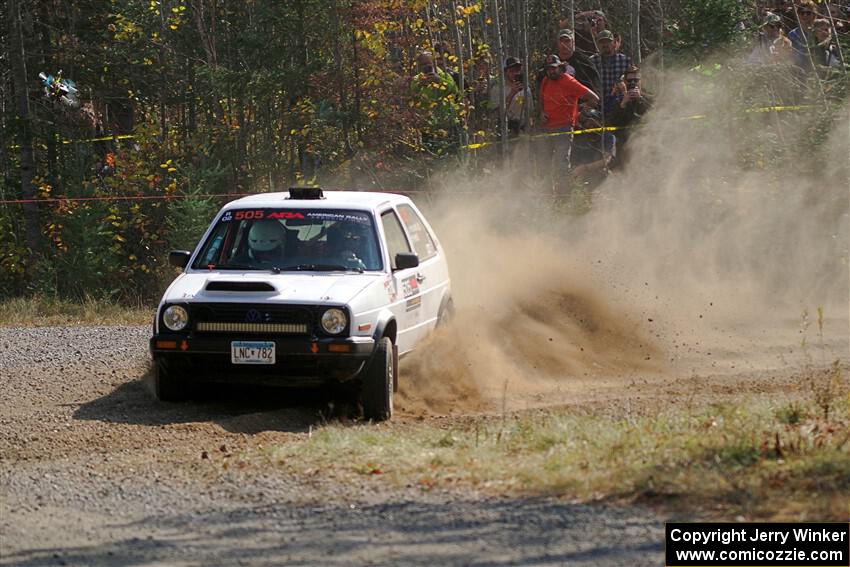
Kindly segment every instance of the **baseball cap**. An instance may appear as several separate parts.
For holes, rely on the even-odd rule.
[[[614,40],[614,36],[612,32],[611,31],[606,29],[599,32],[596,37],[596,41],[605,40],[609,40],[613,41]]]
[[[504,67],[505,69],[518,65],[522,66],[522,62],[517,58],[512,56],[510,56],[505,59],[503,68]]]
[[[565,37],[572,39],[574,38],[574,33],[572,30],[568,29],[560,29],[558,33],[558,38]]]
[[[768,25],[775,24],[781,24],[781,17],[774,13],[768,12],[766,15],[765,21],[762,23],[760,27],[764,27]]]
[[[559,67],[563,65],[563,64],[558,56],[554,54],[551,54],[546,57],[545,62],[545,67]]]

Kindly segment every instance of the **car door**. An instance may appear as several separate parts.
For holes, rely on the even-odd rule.
[[[421,298],[421,320],[424,326],[423,335],[433,329],[436,325],[442,298],[445,289],[448,284],[448,276],[445,262],[441,256],[439,248],[420,213],[412,206],[408,204],[401,204],[397,206],[398,212],[413,248],[419,258],[420,263],[415,276]]]
[[[381,221],[386,241],[392,273],[393,298],[390,308],[396,319],[398,327],[397,342],[399,353],[404,353],[411,350],[423,334],[422,300],[417,279],[417,268],[397,269],[395,263],[396,254],[414,252],[399,218],[394,209],[389,209],[381,213]]]

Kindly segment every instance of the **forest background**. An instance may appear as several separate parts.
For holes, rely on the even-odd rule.
[[[462,148],[457,154],[434,156],[421,145],[420,129],[427,117],[409,93],[417,52],[441,42],[449,46],[448,60],[466,84],[474,83],[481,61],[490,61],[490,80],[500,81],[498,63],[508,55],[520,56],[532,73],[552,47],[557,30],[579,10],[602,9],[612,30],[624,33],[624,52],[645,64],[650,85],[663,90],[663,78],[670,69],[692,74],[702,85],[719,80],[737,90],[737,109],[717,109],[743,119],[747,110],[767,104],[800,104],[799,94],[762,96],[773,72],[748,66],[729,54],[744,53],[754,41],[766,4],[757,0],[573,0],[8,0],[2,6],[0,101],[0,299],[34,294],[74,299],[93,297],[136,303],[155,299],[174,272],[167,264],[167,250],[192,247],[218,207],[237,194],[284,189],[294,183],[312,182],[342,188],[423,192],[434,190],[434,171],[497,177],[501,155],[496,123],[473,119],[480,104],[472,94],[461,103],[462,144],[485,143],[481,149]],[[799,167],[795,155],[817,155],[838,112],[846,112],[847,74],[840,80],[813,89],[805,119],[788,111],[765,126],[794,131],[795,136],[764,136],[741,153],[741,169]],[[39,72],[56,75],[60,71],[78,87],[79,106],[70,106],[44,94]],[[841,47],[850,54],[845,35]]]

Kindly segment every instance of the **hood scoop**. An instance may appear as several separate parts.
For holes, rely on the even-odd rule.
[[[212,281],[207,284],[205,290],[210,291],[245,292],[275,292],[276,288],[267,282],[235,281],[222,281]]]

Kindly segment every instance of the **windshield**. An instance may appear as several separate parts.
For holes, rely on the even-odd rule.
[[[223,215],[205,242],[192,267],[196,269],[298,271],[305,270],[328,271],[341,270],[362,272],[382,270],[382,262],[371,214],[362,211],[265,208],[230,210]]]

